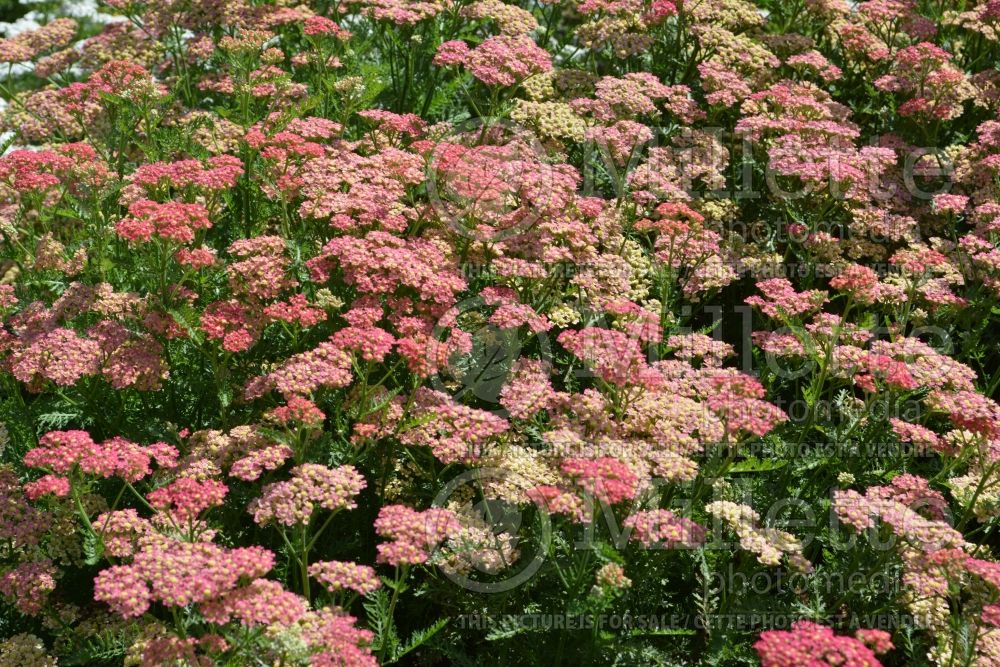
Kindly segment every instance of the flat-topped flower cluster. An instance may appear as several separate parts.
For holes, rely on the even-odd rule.
[[[1000,1],[836,0],[184,0],[102,0],[91,17],[77,3],[43,0],[14,9],[0,52],[0,506],[0,667],[74,665],[367,667],[378,664],[1000,666],[1000,31]],[[504,619],[471,628],[469,617]]]

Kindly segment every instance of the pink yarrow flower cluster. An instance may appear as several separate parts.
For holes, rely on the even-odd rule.
[[[471,50],[464,42],[456,41],[446,42],[440,45],[434,62],[439,65],[464,65],[474,77],[489,86],[507,87],[515,85],[533,75],[547,72],[552,69],[551,57],[545,50],[538,47],[529,37],[521,36],[498,35],[488,38]]]
[[[392,541],[382,543],[377,546],[378,554],[377,560],[394,566],[423,564],[428,561],[432,553],[445,539],[459,530],[461,525],[454,513],[447,509],[433,508],[421,512],[402,505],[388,505],[381,508],[374,525],[377,534]]]
[[[754,647],[760,656],[762,667],[801,667],[805,665],[828,665],[842,667],[880,667],[881,663],[872,648],[880,649],[880,653],[893,648],[885,631],[869,630],[859,631],[859,638],[842,635],[836,635],[832,629],[809,621],[796,621],[790,631],[773,630],[763,632]]]
[[[348,562],[336,561],[319,561],[309,566],[309,574],[322,584],[328,591],[335,592],[342,590],[350,590],[359,594],[364,595],[381,587],[381,582],[373,568]]]
[[[253,501],[249,509],[256,523],[263,525],[273,522],[286,526],[308,523],[315,511],[322,509],[333,511],[357,507],[355,498],[367,485],[365,479],[354,467],[349,465],[332,468],[317,464],[307,463],[291,469],[291,479],[267,485],[263,488],[261,496]]]
[[[130,215],[117,222],[115,230],[123,238],[132,242],[149,242],[155,236],[180,243],[189,243],[193,241],[198,230],[207,229],[212,226],[208,216],[208,211],[200,204],[189,204],[174,202],[162,204],[149,200],[140,200],[128,206]]]
[[[65,477],[77,469],[83,474],[106,478],[116,476],[133,483],[152,473],[151,463],[154,461],[162,467],[170,468],[176,465],[178,452],[173,446],[163,443],[141,446],[119,437],[112,438],[101,443],[95,443],[86,431],[52,431],[39,438],[39,446],[28,451],[23,457],[26,466],[48,469]]]
[[[152,507],[166,511],[177,520],[185,523],[193,520],[205,510],[222,505],[229,488],[223,483],[210,479],[202,481],[187,477],[181,477],[171,483],[148,494],[147,499]]]
[[[270,571],[274,564],[274,555],[261,547],[226,549],[213,544],[168,541],[151,544],[135,555],[130,565],[116,565],[104,570],[94,579],[95,600],[107,603],[115,612],[127,618],[134,618],[146,612],[153,601],[169,607],[183,607],[191,604],[208,602],[233,590],[241,580],[257,578]]]
[[[757,287],[765,296],[753,296],[746,298],[745,303],[757,307],[765,314],[776,319],[795,318],[810,314],[818,310],[826,300],[827,295],[823,292],[815,290],[803,292],[796,292],[790,281],[784,278],[774,278],[757,283]]]

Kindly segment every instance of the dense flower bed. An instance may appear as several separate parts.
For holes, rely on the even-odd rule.
[[[1000,328],[1000,3],[996,0],[349,0],[107,0],[87,17],[80,3],[41,3],[0,42],[3,150],[0,167],[0,665],[471,665],[1000,665]]]

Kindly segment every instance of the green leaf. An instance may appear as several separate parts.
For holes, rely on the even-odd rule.
[[[84,533],[82,546],[85,558],[85,563],[92,566],[97,564],[104,558],[104,547],[103,542],[93,530],[88,530]]]
[[[766,460],[755,457],[748,457],[748,458],[733,465],[730,469],[730,473],[752,473],[772,471],[780,469],[784,467],[788,464],[787,460],[774,459]]]
[[[528,625],[515,622],[506,622],[502,621],[490,627],[488,632],[484,638],[488,641],[497,641],[506,640],[525,633],[529,631]]]
[[[400,641],[395,631],[390,609],[391,605],[389,596],[385,588],[381,588],[369,595],[363,605],[366,612],[369,629],[374,633],[372,648],[374,652],[390,656],[394,654],[398,649]]]
[[[81,413],[71,412],[62,412],[57,411],[53,412],[47,413],[38,416],[36,422],[45,430],[61,430],[81,417]]]
[[[449,619],[442,618],[426,628],[414,632],[410,637],[406,644],[399,648],[384,664],[390,664],[397,661],[401,658],[429,641],[435,635],[448,624]]]
[[[173,318],[188,334],[194,343],[200,345],[203,341],[203,336],[197,325],[198,318],[194,310],[189,306],[184,306],[178,309],[172,309],[168,311]]]
[[[673,628],[662,628],[658,629],[651,629],[633,630],[630,635],[634,637],[649,636],[692,636],[697,634],[697,631],[693,629]]]
[[[84,644],[59,660],[60,665],[88,667],[94,667],[100,665],[121,665],[124,658],[130,646],[134,644],[135,634],[134,627],[129,627],[125,633],[121,629],[111,630],[103,630],[98,634],[88,638]]]
[[[83,220],[81,214],[74,210],[68,208],[62,207],[51,211],[56,215],[61,217],[68,218],[76,220]]]

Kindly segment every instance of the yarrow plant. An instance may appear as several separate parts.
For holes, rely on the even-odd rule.
[[[462,665],[1000,666],[1000,58],[1000,1],[784,0],[355,0],[36,1],[0,4],[0,513],[0,667],[93,665],[114,667]]]

